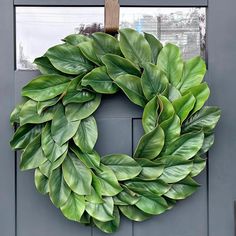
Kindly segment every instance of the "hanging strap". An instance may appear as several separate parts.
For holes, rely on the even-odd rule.
[[[104,26],[105,32],[110,34],[113,35],[117,34],[118,33],[119,25],[119,17],[120,11],[119,0],[105,0],[105,9],[104,22]]]

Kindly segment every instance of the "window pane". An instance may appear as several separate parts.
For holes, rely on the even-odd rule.
[[[60,40],[69,34],[74,33],[82,33],[89,34],[92,32],[103,30],[104,15],[104,11],[103,7],[16,7],[16,43],[17,65],[17,69],[21,70],[36,69],[32,62],[34,58],[40,56],[51,46],[60,43]],[[176,44],[181,47],[184,58],[187,59],[197,55],[204,57],[205,49],[205,21],[206,17],[205,8],[180,8],[154,7],[150,8],[140,7],[121,7],[120,12],[120,28],[130,27],[142,32],[146,32],[151,33],[160,39],[164,43],[171,42]]]
[[[183,57],[186,59],[190,58],[194,56],[200,55],[204,58],[205,50],[205,29],[206,23],[205,21],[206,17],[205,8],[161,8],[138,8],[128,7],[126,8],[121,8],[121,19],[120,28],[124,28],[129,27],[136,29],[137,31],[150,33],[154,35],[161,40],[162,43],[170,42],[178,45],[182,49]]]

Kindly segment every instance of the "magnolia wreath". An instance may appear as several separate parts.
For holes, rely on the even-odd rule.
[[[205,63],[199,56],[187,61],[183,61],[180,50],[177,46],[169,43],[164,46],[153,36],[147,33],[142,34],[132,29],[127,28],[119,31],[118,38],[105,33],[98,32],[88,36],[77,34],[67,36],[62,44],[51,47],[43,56],[35,59],[35,63],[42,74],[31,81],[21,89],[24,103],[17,106],[13,111],[10,119],[16,130],[11,142],[12,149],[22,150],[20,164],[21,170],[35,169],[34,179],[37,190],[43,194],[48,194],[53,204],[60,209],[66,218],[83,224],[94,225],[104,232],[109,233],[116,231],[119,226],[121,214],[134,221],[142,221],[171,209],[178,200],[184,199],[196,191],[199,185],[193,178],[203,170],[206,164],[205,154],[213,144],[214,138],[213,131],[220,117],[220,108],[205,105],[210,93],[207,83],[202,81],[206,71]],[[102,94],[114,94],[121,89],[131,102],[143,108],[142,123],[144,133],[139,141],[132,157],[125,154],[111,154],[101,157],[94,149],[98,134],[96,121],[93,115],[100,103]]]

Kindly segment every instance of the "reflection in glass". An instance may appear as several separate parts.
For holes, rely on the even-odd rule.
[[[22,70],[36,69],[32,62],[34,58],[40,56],[51,46],[60,43],[60,40],[69,34],[76,33],[82,33],[87,35],[97,31],[103,31],[104,13],[103,7],[16,7],[16,41],[17,69]],[[142,32],[147,32],[152,34],[161,40],[164,44],[168,42],[177,44],[181,49],[185,59],[200,55],[204,58],[205,48],[205,33],[206,17],[205,8],[179,8],[155,7],[151,8],[131,7],[121,7],[120,12],[120,28],[130,27]]]

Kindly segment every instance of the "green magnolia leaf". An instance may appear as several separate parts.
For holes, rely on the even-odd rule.
[[[138,178],[131,181],[127,181],[125,184],[128,188],[134,192],[142,195],[145,196],[147,195],[149,198],[149,195],[158,196],[160,196],[167,192],[170,188],[170,185],[169,185],[163,181],[158,179],[156,180],[154,180],[146,181]]]
[[[64,96],[62,101],[64,106],[70,103],[84,103],[90,101],[94,99],[96,95],[93,93],[89,91],[84,90],[80,91],[76,90],[71,90],[73,91],[68,91],[65,96]]]
[[[66,77],[58,75],[40,75],[31,81],[25,86],[23,87],[22,92],[22,96],[25,96],[30,98],[36,101],[45,101],[49,99],[53,98],[59,95],[65,91],[68,86],[70,82],[70,80]]]
[[[173,156],[167,156],[163,157],[159,160],[157,161],[161,161],[165,166],[162,174],[160,177],[160,179],[164,181],[166,183],[174,183],[178,182],[188,176],[192,170],[193,166],[193,162],[189,160],[186,160],[185,157],[172,155]]]
[[[50,108],[43,112],[39,115],[37,111],[37,102],[33,101],[34,100],[29,100],[23,105],[19,115],[20,121],[20,125],[22,126],[25,124],[30,124],[28,123],[35,124],[39,124],[52,120],[53,116],[54,109],[52,108],[51,110]]]
[[[93,176],[93,185],[95,189],[100,195],[107,196],[114,196],[118,194],[118,193],[122,191],[122,189],[119,184],[115,174],[114,173],[111,168],[108,167],[102,164],[101,163],[99,171],[97,168],[96,172]]]
[[[43,175],[41,171],[37,168],[35,171],[34,180],[36,188],[40,193],[45,195],[46,194],[49,192],[49,187],[48,178],[44,175]]]
[[[164,166],[163,164],[154,162],[147,159],[146,159],[139,158],[135,159],[142,168],[142,170],[138,177],[144,180],[154,180],[158,178],[163,172],[164,168]]]
[[[15,149],[22,149],[26,148],[27,145],[39,134],[41,130],[41,126],[40,125],[36,126],[31,124],[25,124],[27,125],[20,126],[16,131],[11,141],[10,142],[11,147]]]
[[[142,107],[144,107],[146,104],[146,99],[143,93],[141,84],[141,80],[139,77],[132,75],[126,74],[128,75],[122,75],[116,78],[115,81],[115,82],[123,91],[132,102]]]
[[[97,92],[97,93],[108,94],[112,94],[117,92],[118,91],[118,87],[117,86],[109,76],[107,73],[105,65],[101,67],[98,67],[94,69],[89,73],[85,76],[83,77],[82,82],[81,81],[82,86],[89,86],[93,88],[93,90]]]
[[[60,208],[64,216],[70,220],[76,221],[80,221],[81,217],[83,214],[85,210],[85,201],[84,196],[81,196],[73,192],[71,192],[71,193],[64,205],[63,204]]]
[[[113,216],[114,219],[112,221],[104,222],[99,221],[95,219],[93,219],[94,224],[102,231],[106,233],[113,233],[118,229],[120,222],[120,216],[119,211],[117,207],[114,207]]]
[[[199,184],[191,178],[189,177],[188,177],[177,183],[172,185],[170,190],[164,195],[168,197],[168,198],[176,200],[184,199],[189,196],[196,191],[199,186]]]
[[[23,152],[21,156],[20,167],[21,170],[27,170],[39,167],[39,165],[46,161],[47,160],[43,153],[41,146],[41,136],[39,133],[27,146],[25,150]]]
[[[42,174],[46,176],[48,178],[50,177],[51,171],[52,162],[48,160],[46,160],[46,161],[39,165],[39,167],[38,167]]]
[[[204,139],[203,144],[199,152],[199,154],[203,154],[207,152],[213,144],[214,142],[214,134],[210,133],[212,134],[204,134]]]
[[[199,110],[200,110],[207,100],[209,98],[210,92],[208,85],[206,83],[202,83],[202,84],[192,87],[184,92],[183,94],[191,93],[194,96],[196,100],[194,107],[191,113],[193,114],[194,113]]]
[[[77,146],[84,152],[90,152],[92,151],[97,140],[98,134],[96,121],[94,117],[93,116],[89,116],[88,118],[81,120],[79,127],[73,138],[74,141]]]
[[[141,210],[135,206],[131,205],[129,206],[119,206],[120,211],[129,219],[135,221],[139,222],[142,221],[149,219],[152,215],[146,213]]]
[[[80,43],[78,46],[84,56],[90,61],[94,63],[99,66],[102,64],[100,58],[99,59],[95,53],[93,44],[93,40],[88,40],[90,41]]]
[[[180,50],[178,47],[172,44],[169,43],[165,45],[159,54],[157,61],[157,65],[166,75],[171,85],[176,86],[178,85],[181,79],[183,71],[183,63]]]
[[[122,75],[126,75],[128,74],[138,76],[138,77],[142,75],[141,74],[138,68],[130,61],[129,60],[117,55],[111,54],[107,54],[101,58],[102,61],[104,65],[105,64],[107,71],[107,72],[112,79],[114,80],[118,77]]]
[[[146,134],[147,133],[148,133],[155,129],[156,125],[157,127],[158,115],[158,111],[159,105],[158,100],[156,95],[155,97],[150,100],[146,105],[144,108],[143,114],[142,117],[142,122],[143,128]]]
[[[87,202],[86,205],[86,210],[88,213],[90,215],[94,218],[102,222],[105,222],[110,221],[114,219],[113,215],[114,203],[112,197],[104,197],[103,200],[104,202],[99,204],[95,203]]]
[[[135,177],[139,174],[142,169],[140,166],[134,159],[127,155],[123,154],[113,154],[109,155],[102,157],[102,163],[107,166],[109,166],[114,172],[116,176],[119,181],[122,181],[134,178]]]
[[[42,136],[41,143],[43,151],[48,160],[49,160],[52,162],[54,162],[56,160],[64,153],[68,150],[68,143],[66,143],[61,146],[56,143],[53,138],[51,132],[51,128],[50,123],[47,123],[45,127],[43,128],[42,132]]]
[[[10,121],[11,125],[14,125],[16,123],[20,123],[20,119],[19,115],[22,108],[24,104],[18,104],[11,113],[10,116]]]
[[[157,59],[159,54],[163,47],[160,41],[151,34],[147,33],[144,33],[144,36],[145,38],[148,42],[151,48],[152,56],[152,63],[156,64],[157,63]]]
[[[100,158],[99,154],[95,151],[94,150],[89,153],[83,153],[77,146],[73,145],[70,148],[74,153],[80,160],[80,161],[84,163],[84,165],[88,167],[88,168],[99,169],[100,163]]]
[[[79,126],[80,122],[79,120],[74,122],[68,120],[64,112],[64,108],[61,104],[56,111],[53,118],[51,126],[51,131],[52,137],[59,146],[61,146],[74,136]]]
[[[169,83],[168,91],[168,95],[166,95],[171,102],[172,102],[177,99],[181,98],[182,95],[181,94],[178,89],[170,84]],[[165,94],[161,94],[164,95],[165,97]]]
[[[206,165],[206,160],[202,158],[199,156],[195,156],[193,159],[193,165],[190,175],[192,177],[196,176],[202,172]]]
[[[59,101],[59,97],[56,97],[45,101],[41,101],[37,103],[37,111],[40,116],[44,110],[45,112],[46,108],[54,106]]]
[[[99,194],[93,187],[92,185],[91,187],[91,191],[90,195],[86,195],[85,198],[86,201],[93,203],[102,203],[104,202],[102,198]]]
[[[49,172],[50,173],[55,169],[62,165],[62,164],[67,156],[67,152],[66,152],[62,154],[57,160],[52,163],[51,163],[50,167]]]
[[[202,130],[205,132],[203,133],[211,132],[215,127],[220,117],[221,113],[220,109],[217,107],[211,107],[205,106],[207,107],[203,107],[203,108],[188,119],[186,121],[183,125],[183,132],[187,132],[195,130]]]
[[[67,44],[62,44],[49,48],[45,55],[49,58],[49,59],[53,66],[60,71],[67,74],[74,75],[80,74],[92,70],[93,66],[92,63],[85,58],[78,47]]]
[[[101,57],[105,55],[110,53],[113,54],[121,55],[120,47],[119,44],[118,40],[114,37],[108,34],[106,34],[102,32],[97,32],[92,34],[93,43],[94,51],[98,59],[101,60]]]
[[[150,214],[154,214],[156,215],[160,214],[164,212],[168,209],[168,205],[164,198],[159,196],[153,195],[149,195],[151,196],[141,196],[139,201],[138,201],[136,205],[138,208],[146,213]]]
[[[157,95],[158,95],[164,91],[168,85],[168,80],[166,76],[157,66],[150,63],[148,63],[144,65],[144,72],[142,75],[141,79],[141,83],[144,94],[148,101],[149,100],[150,100]]]
[[[80,34],[73,34],[69,35],[63,39],[63,41],[72,45],[76,46],[81,43],[84,42],[89,41],[89,38],[84,35]]]
[[[159,124],[167,120],[172,117],[173,117],[174,113],[175,115],[175,110],[171,102],[165,97],[161,95],[159,95],[158,98],[159,99],[160,113],[158,120]]]
[[[134,154],[134,158],[140,158],[153,159],[158,156],[162,149],[164,144],[164,133],[161,127],[159,126],[157,126],[154,130],[142,136],[137,146]]]
[[[52,74],[53,75],[59,74],[57,75],[63,75],[63,73],[55,68],[50,61],[46,56],[41,56],[43,57],[39,57],[35,59],[33,63],[37,65],[37,67],[42,74],[48,75]]]
[[[66,182],[71,189],[76,193],[80,195],[89,195],[91,192],[92,175],[90,170],[72,153],[69,153],[62,164],[63,175]]]
[[[170,142],[174,141],[174,140],[180,136],[181,128],[180,120],[178,116],[177,115],[173,115],[173,116],[166,120],[161,123],[160,122],[160,126],[163,130],[165,135],[165,141],[164,148],[166,148]]]
[[[62,167],[60,165],[59,167],[53,170],[50,176],[49,181],[49,194],[50,198],[54,205],[58,208],[65,204],[71,193],[71,191],[67,184],[66,183],[63,177],[62,171]]]
[[[198,56],[196,57],[191,59],[184,63],[183,72],[182,78],[180,83],[178,86],[181,92],[182,93],[188,89],[193,87],[199,85],[203,79],[204,76],[206,72],[206,67],[205,62]]]
[[[196,155],[197,152],[201,149],[203,142],[204,136],[203,132],[199,131],[201,132],[196,132],[184,134],[182,135],[174,141],[169,144],[163,154],[166,155],[175,155],[184,157],[187,160]]]
[[[140,198],[137,194],[132,191],[125,186],[123,186],[123,191],[118,194],[117,197],[119,200],[127,205],[133,205],[137,203]]]
[[[76,121],[84,119],[88,117],[95,112],[99,105],[100,105],[101,99],[101,95],[97,93],[95,99],[92,100],[84,103],[75,104],[75,103],[68,104],[65,109],[65,113],[68,120],[69,121]]]
[[[146,62],[151,62],[152,53],[149,44],[142,34],[141,34],[136,31],[135,30],[126,28],[127,29],[123,29],[119,30],[120,36],[120,48],[124,56],[131,61],[136,64],[141,66]]]
[[[193,108],[195,104],[195,100],[196,101],[193,95],[189,93],[185,95],[178,99],[173,101],[173,106],[177,115],[179,116],[181,123],[186,119]]]

